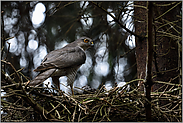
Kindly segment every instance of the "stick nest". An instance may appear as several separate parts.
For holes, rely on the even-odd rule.
[[[153,121],[166,121],[173,122],[171,121],[182,122],[182,95],[181,91],[183,86],[179,84],[174,84],[167,82],[159,82],[164,88],[162,91],[158,90],[151,93],[151,102],[148,102],[144,94],[144,91],[140,90],[138,86],[133,86],[138,84],[136,82],[143,82],[143,79],[136,79],[126,83],[124,86],[120,87],[115,86],[107,92],[104,85],[96,90],[87,90],[82,88],[85,94],[70,95],[58,90],[59,89],[44,87],[27,87],[25,81],[29,80],[20,71],[22,70],[17,70],[8,62],[0,60],[5,64],[10,66],[15,72],[10,75],[1,70],[2,75],[1,86],[1,94],[1,121],[4,122],[16,122],[47,121],[80,122],[91,122],[112,121],[110,122],[119,121],[146,121],[145,109],[147,104],[151,103],[151,107],[152,117]]]

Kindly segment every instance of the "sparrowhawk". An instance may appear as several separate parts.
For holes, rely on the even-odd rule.
[[[73,42],[60,49],[52,51],[46,55],[42,62],[34,71],[39,72],[40,72],[35,78],[35,79],[31,81],[28,85],[31,86],[38,86],[44,82],[47,78],[52,77],[53,83],[60,89],[59,77],[63,76],[67,76],[67,85],[70,85],[72,92],[73,95],[73,85],[77,71],[80,67],[81,65],[85,63],[86,57],[85,50],[94,45],[93,40],[87,37],[82,37],[80,38]]]

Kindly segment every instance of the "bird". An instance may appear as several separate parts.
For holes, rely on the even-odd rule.
[[[81,65],[85,63],[86,58],[86,54],[85,51],[89,48],[95,45],[92,39],[87,37],[83,36],[73,42],[68,44],[64,47],[60,49],[54,50],[49,53],[46,55],[41,63],[34,71],[39,72],[40,72],[33,80],[28,83],[29,86],[33,86],[36,87],[42,84],[47,78],[52,77],[53,82],[58,88],[60,91],[60,85],[59,78],[62,76],[67,76],[67,86],[70,86],[72,93],[72,95],[74,95],[73,86],[77,72]]]

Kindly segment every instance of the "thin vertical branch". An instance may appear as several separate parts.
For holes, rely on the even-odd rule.
[[[152,2],[147,2],[148,6],[148,14],[147,19],[148,24],[146,25],[148,25],[147,30],[148,34],[147,47],[147,52],[146,67],[146,74],[145,83],[146,93],[146,97],[148,100],[146,103],[145,107],[146,113],[146,121],[152,121],[151,112],[151,104],[148,102],[151,102],[151,87],[153,83],[152,80],[152,74],[151,76],[152,68],[153,48],[152,49],[153,45],[153,31],[152,33],[153,25],[153,6]]]

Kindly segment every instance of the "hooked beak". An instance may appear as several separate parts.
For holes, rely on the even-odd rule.
[[[93,48],[94,45],[94,42],[92,42],[94,41],[90,42],[90,44]]]

